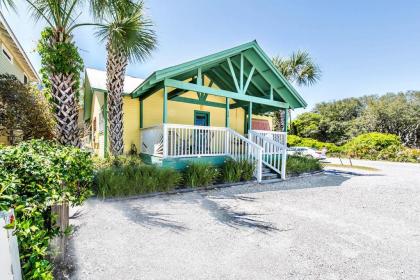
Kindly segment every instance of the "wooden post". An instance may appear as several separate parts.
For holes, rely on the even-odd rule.
[[[108,94],[106,91],[104,94],[104,156],[105,158],[108,157]]]
[[[286,132],[288,131],[288,109],[284,109],[284,124],[283,131]]]
[[[168,97],[167,88],[165,85],[163,89],[164,89],[163,104],[163,123],[166,124],[167,122],[167,107]]]
[[[225,116],[225,127],[227,127],[227,129],[230,125],[230,98],[227,97],[226,100],[226,106],[225,111],[226,109]]]
[[[252,102],[249,103],[248,112],[248,120],[247,133],[249,133],[249,130],[253,129],[252,128]]]
[[[140,119],[139,121],[140,123],[140,128],[143,128],[143,100],[140,100],[140,117],[139,115]]]

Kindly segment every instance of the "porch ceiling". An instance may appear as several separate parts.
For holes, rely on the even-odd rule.
[[[267,56],[261,49],[256,41],[252,42],[205,57],[155,72],[150,76],[132,92],[132,97],[138,97],[144,99],[166,86],[174,89],[168,92],[169,100],[177,98],[184,93],[190,91],[195,91],[199,93],[228,97],[235,101],[234,107],[247,107],[252,101],[254,111],[262,113],[268,112],[282,108],[300,108],[308,105],[290,84],[278,71]],[[202,81],[208,81],[207,85]]]

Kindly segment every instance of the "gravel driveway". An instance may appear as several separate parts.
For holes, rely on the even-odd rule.
[[[79,216],[71,221],[77,229],[68,247],[76,265],[71,278],[76,279],[288,279],[420,279],[420,165],[397,163],[354,161],[354,164],[377,167],[380,171],[372,172],[354,170],[350,172],[330,171],[326,173],[269,185],[240,186],[204,192],[197,192],[148,198],[114,201],[89,200],[78,212]]]

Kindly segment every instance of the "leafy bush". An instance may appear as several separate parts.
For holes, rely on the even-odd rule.
[[[23,140],[23,141],[36,138],[53,139],[54,137],[55,120],[50,105],[45,97],[45,92],[39,90],[34,86],[23,85],[14,75],[4,74],[0,74],[0,135],[6,135],[10,144],[13,145]]]
[[[210,164],[200,163],[192,163],[187,166],[184,172],[184,182],[186,186],[195,187],[206,187],[216,182],[219,177],[220,173],[218,169]]]
[[[374,132],[359,135],[348,142],[344,145],[344,150],[347,155],[351,157],[361,158],[366,159],[384,159],[388,158],[391,154],[395,154],[402,148],[402,144],[400,139],[397,135]]]
[[[308,172],[312,172],[317,171],[322,169],[322,164],[316,159],[298,156],[287,156],[286,170],[288,174],[298,174]]]
[[[182,177],[180,173],[172,169],[159,168],[155,166],[139,164],[137,159],[133,159],[122,163],[121,160],[113,161],[118,163],[117,164],[98,170],[96,177],[96,187],[95,191],[97,195],[104,198],[109,197],[127,196],[148,193],[152,192],[167,191],[174,189],[180,182]],[[138,162],[134,164],[133,162]]]
[[[16,228],[15,233],[18,239],[23,273],[25,279],[52,279],[52,267],[48,260],[47,255],[48,244],[52,238],[60,233],[56,226],[50,210],[51,205],[58,204],[66,200],[72,205],[79,205],[89,196],[93,177],[93,168],[90,154],[74,147],[62,146],[52,142],[37,140],[27,142],[23,142],[16,146],[10,146],[0,150],[0,210],[15,209],[16,219],[14,224]]]
[[[420,162],[420,149],[415,149],[405,148],[397,135],[380,133],[375,132],[359,135],[344,145],[343,150],[345,155],[351,157],[372,160],[385,160],[403,162]]]
[[[255,169],[255,163],[251,161],[247,160],[242,160],[238,161],[233,159],[230,159],[226,160],[222,168],[222,178],[223,182],[229,183],[238,182],[242,180],[245,181],[249,181],[253,178]]]
[[[103,158],[96,156],[93,157],[93,161],[95,169],[96,170],[98,170],[114,166],[115,167],[119,167],[129,165],[138,165],[142,164],[142,161],[139,156],[131,155],[133,156],[117,156],[119,157],[110,156],[106,158]]]
[[[323,148],[326,148],[328,153],[337,153],[341,151],[341,147],[331,143],[322,142],[311,138],[304,138],[294,135],[288,135],[287,138],[287,142],[288,146],[296,146],[309,147],[314,148],[320,150]]]

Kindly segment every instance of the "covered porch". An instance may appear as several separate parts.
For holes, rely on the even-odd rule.
[[[280,132],[253,130],[252,123],[254,116],[268,116],[275,111],[284,110],[287,119],[288,109],[302,107],[306,104],[284,77],[280,74],[256,42],[249,43],[208,56],[155,72],[144,81],[132,94],[132,98],[138,98],[140,103],[140,154],[163,164],[176,161],[182,168],[182,163],[195,160],[218,162],[230,157],[239,160],[250,160],[256,163],[255,176],[260,182],[263,164],[285,177],[287,137],[286,131]],[[161,118],[155,118],[153,123],[143,124],[148,111],[161,111]],[[194,118],[183,118],[194,114]],[[147,103],[150,98],[155,101]],[[235,112],[234,118],[230,115]]]

